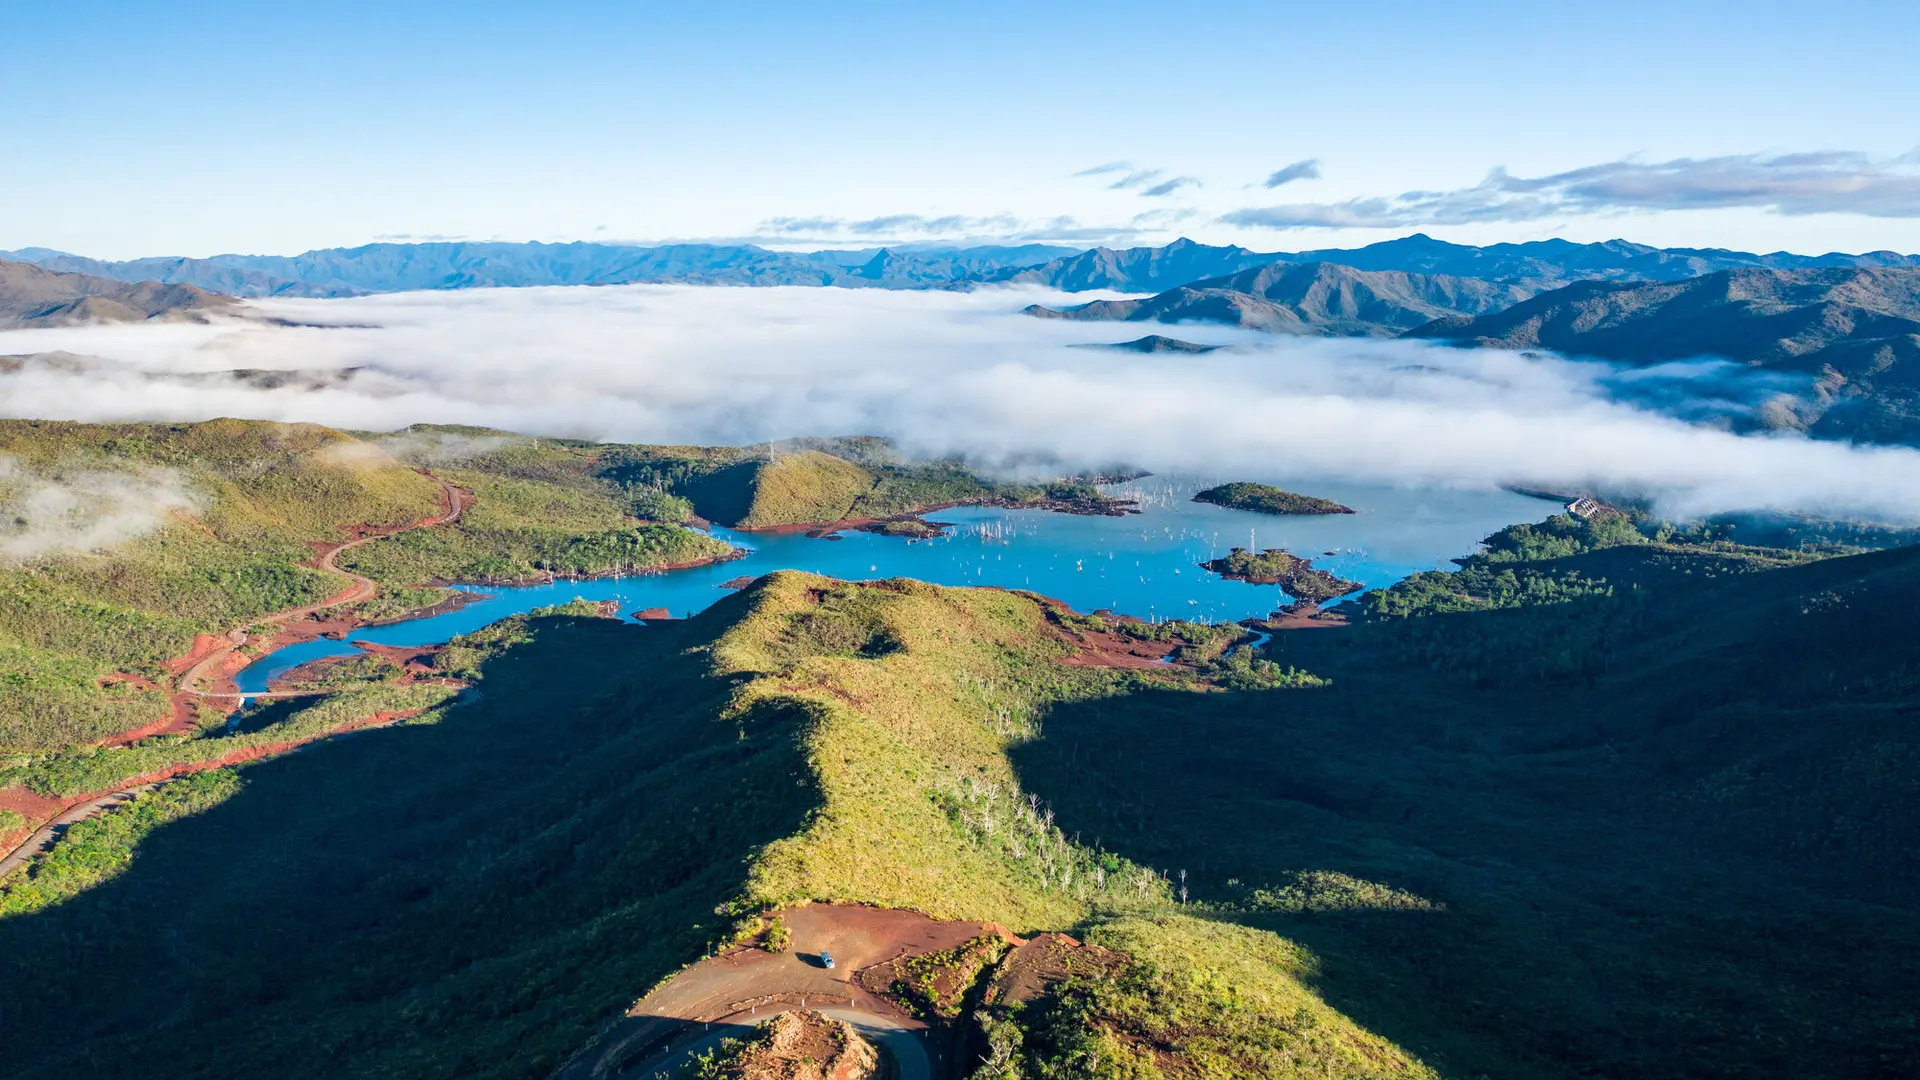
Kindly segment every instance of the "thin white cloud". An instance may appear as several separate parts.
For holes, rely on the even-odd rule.
[[[1022,227],[1020,219],[1005,214],[988,216],[944,215],[933,216],[911,213],[901,213],[860,219],[815,216],[811,217],[779,217],[762,222],[760,228],[764,232],[784,237],[826,235],[867,240],[895,237],[942,237],[955,235],[1008,232]]]
[[[1526,221],[1600,213],[1755,208],[1786,216],[1833,213],[1885,218],[1920,218],[1920,152],[1883,159],[1852,151],[1782,154],[1751,154],[1658,162],[1614,161],[1535,178],[1516,177],[1497,167],[1477,186],[1446,191],[1411,191],[1392,196],[1357,198],[1339,202],[1299,203],[1241,209],[1220,217],[1227,224],[1278,229],[1317,228],[1388,228]]]
[[[1295,181],[1317,179],[1321,175],[1317,159],[1306,159],[1289,164],[1271,173],[1261,185],[1269,190]]]
[[[83,420],[180,420],[243,415],[390,431],[417,422],[476,424],[516,431],[645,442],[739,443],[806,434],[868,432],[892,436],[920,452],[965,452],[993,460],[1042,453],[1089,465],[1128,460],[1153,469],[1265,475],[1280,461],[1290,474],[1423,484],[1484,484],[1513,479],[1598,484],[1653,493],[1675,512],[1765,508],[1854,512],[1893,520],[1920,521],[1920,451],[1731,434],[1636,405],[1687,389],[1682,378],[1660,393],[1606,365],[1404,342],[1304,339],[1194,326],[1175,334],[1234,347],[1181,359],[1068,346],[1138,337],[1141,326],[1035,320],[1017,313],[1026,303],[1067,300],[1041,292],[992,289],[970,293],[622,286],[396,294],[343,300],[254,302],[265,313],[316,326],[130,326],[8,332],[0,347],[10,354],[60,350],[113,358],[114,364],[26,364],[2,383],[10,413]],[[1716,409],[1742,407],[1726,372]],[[235,369],[287,373],[284,379],[220,375]]]
[[[862,219],[816,216],[777,217],[761,222],[757,233],[744,236],[705,238],[698,242],[765,244],[788,248],[811,244],[827,246],[839,244],[1007,244],[1011,243],[1110,244],[1133,242],[1145,235],[1149,227],[1142,222],[1156,220],[1148,212],[1123,225],[1084,224],[1069,215],[1029,220],[1005,214],[987,216],[898,214]]]
[[[1173,194],[1184,187],[1201,187],[1201,181],[1191,176],[1177,176],[1140,190],[1143,197],[1163,197]]]

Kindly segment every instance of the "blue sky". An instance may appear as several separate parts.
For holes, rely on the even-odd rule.
[[[1184,236],[1267,249],[1357,244],[1418,231],[1470,243],[1555,236],[1770,250],[1920,249],[1920,81],[1909,78],[1920,10],[1913,2],[1508,4],[1075,3],[868,4],[407,3],[311,5],[0,0],[0,94],[9,116],[0,148],[0,248],[42,245],[106,257],[299,250],[398,237],[533,240],[756,239],[808,247],[999,237],[1130,243]]]

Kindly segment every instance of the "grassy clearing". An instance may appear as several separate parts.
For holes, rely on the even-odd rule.
[[[840,520],[851,517],[855,502],[874,488],[874,476],[851,462],[817,451],[807,450],[794,453],[779,454],[760,466],[755,473],[753,497],[746,515],[738,523],[744,527],[763,527]]]

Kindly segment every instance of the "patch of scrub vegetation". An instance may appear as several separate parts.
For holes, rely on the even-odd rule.
[[[1199,564],[1225,578],[1259,584],[1277,584],[1298,603],[1315,606],[1325,601],[1360,591],[1365,587],[1359,583],[1344,580],[1329,572],[1313,568],[1309,559],[1296,556],[1282,549],[1269,549],[1259,553],[1236,547],[1227,555]]]
[[[1688,591],[1748,574],[1806,564],[1831,555],[1822,548],[1760,548],[1653,524],[1651,536],[1620,514],[1607,514],[1588,520],[1563,514],[1541,523],[1510,526],[1486,538],[1484,552],[1458,560],[1458,570],[1417,573],[1387,589],[1370,592],[1357,605],[1363,618],[1375,622],[1411,620],[1390,638],[1399,654],[1480,683],[1596,676],[1609,668],[1618,643],[1637,634],[1655,594]],[[1469,621],[1429,620],[1425,616],[1525,609],[1525,615]]]
[[[390,586],[382,588],[375,597],[352,608],[352,614],[369,623],[377,623],[398,620],[431,608],[464,595],[454,590],[433,586],[421,587]]]
[[[1434,912],[1442,909],[1439,905],[1401,889],[1375,882],[1365,881],[1337,871],[1314,870],[1294,872],[1284,884],[1250,889],[1238,906],[1245,910],[1257,912],[1283,912],[1293,914],[1362,911],[1397,911]]]
[[[1354,510],[1331,500],[1294,493],[1268,485],[1249,482],[1233,482],[1201,491],[1193,497],[1193,501],[1273,515],[1307,515],[1352,514]]]
[[[982,935],[950,949],[904,957],[859,973],[860,983],[870,991],[896,999],[926,1020],[953,1022],[961,1017],[978,982],[1005,954],[1011,943],[998,934]]]
[[[777,914],[768,921],[758,940],[761,947],[770,953],[785,953],[792,949],[792,934]]]
[[[598,448],[594,475],[625,490],[640,516],[672,521],[673,517],[645,509],[665,498],[683,499],[697,515],[724,525],[751,528],[832,524],[848,520],[894,522],[885,534],[914,537],[926,535],[925,530],[901,521],[927,511],[961,505],[994,505],[1045,508],[1082,513],[1120,513],[1127,504],[1104,495],[1093,485],[1140,475],[1123,469],[1108,477],[1066,477],[1044,482],[995,478],[961,460],[909,461],[884,439],[869,437],[797,440],[739,448],[607,446]]]
[[[983,1020],[989,1033],[990,1057],[972,1080],[1040,1080],[1044,1078],[1187,1076],[1213,1078],[1318,1076],[1436,1078],[1440,1075],[1387,1040],[1361,1031],[1307,987],[1317,975],[1315,959],[1301,947],[1259,930],[1168,913],[1107,921],[1088,933],[1088,942],[1116,951],[1126,958],[1116,971],[1069,977],[1048,997],[1016,1006],[989,1008]]]
[[[23,871],[0,881],[0,919],[21,916],[72,898],[123,873],[132,862],[138,845],[160,826],[206,810],[229,799],[241,786],[234,770],[220,769],[197,773],[139,794],[131,802],[103,815],[77,822],[67,828],[54,848]],[[0,834],[8,831],[0,821]]]
[[[847,1023],[810,1010],[783,1013],[760,1024],[749,1037],[723,1040],[720,1048],[697,1055],[690,1069],[690,1080],[863,1080],[884,1075],[876,1049]]]
[[[371,577],[410,582],[508,583],[547,577],[575,578],[655,571],[665,567],[693,565],[729,558],[735,550],[724,542],[682,526],[631,523],[598,529],[591,518],[569,517],[557,507],[550,517],[536,511],[522,516],[500,504],[484,501],[500,487],[483,479],[471,478],[479,501],[460,522],[445,528],[414,531],[353,551],[339,560],[342,566]]]

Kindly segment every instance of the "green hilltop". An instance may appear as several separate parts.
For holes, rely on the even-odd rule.
[[[1277,515],[1351,514],[1356,511],[1331,500],[1299,494],[1268,485],[1249,482],[1233,482],[1200,491],[1192,500],[1231,508]]]

